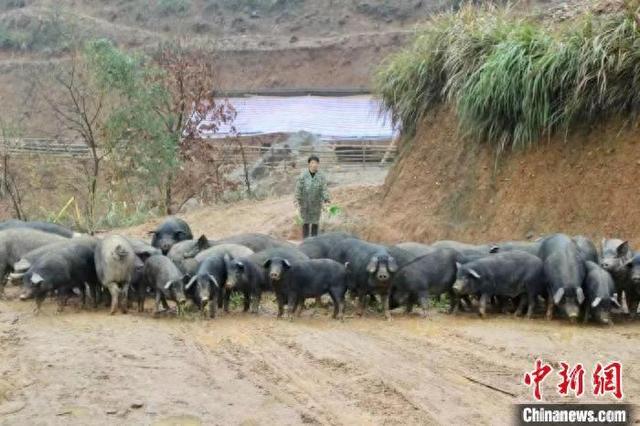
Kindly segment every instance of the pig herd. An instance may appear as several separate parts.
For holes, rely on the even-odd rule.
[[[372,298],[380,298],[385,318],[390,319],[392,309],[403,306],[408,314],[417,305],[423,316],[427,316],[429,299],[447,295],[451,314],[463,310],[477,310],[483,318],[489,309],[531,318],[541,310],[549,320],[556,314],[575,322],[578,318],[610,325],[612,314],[636,316],[640,296],[640,254],[636,255],[626,241],[603,238],[601,251],[586,237],[554,234],[532,241],[515,241],[476,245],[452,241],[439,241],[429,245],[415,242],[387,245],[372,243],[346,233],[333,232],[306,239],[298,245],[263,234],[250,233],[214,240],[202,235],[195,239],[186,221],[172,217],[163,222],[152,234],[151,242],[115,235],[99,238],[80,235],[56,224],[10,220],[0,224],[0,292],[6,282],[22,285],[21,300],[35,300],[37,311],[48,294],[57,296],[60,311],[70,297],[80,296],[84,306],[89,298],[96,309],[100,303],[109,306],[112,314],[120,310],[125,313],[133,302],[142,313],[147,296],[153,295],[156,313],[169,310],[172,303],[180,316],[190,301],[206,317],[215,318],[217,308],[229,312],[231,294],[237,292],[243,296],[243,310],[258,313],[263,291],[274,292],[278,306],[278,317],[299,315],[306,299],[330,295],[334,318],[343,319],[346,293],[358,298],[357,313],[362,314]]]

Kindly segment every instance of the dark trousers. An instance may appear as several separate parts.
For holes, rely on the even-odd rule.
[[[312,224],[306,223],[302,225],[303,234],[303,238],[306,238],[310,236],[317,236],[318,234],[318,224]]]

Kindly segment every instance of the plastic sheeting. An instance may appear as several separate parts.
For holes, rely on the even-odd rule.
[[[354,139],[392,139],[395,134],[389,115],[382,112],[380,101],[368,95],[326,97],[324,96],[299,96],[293,97],[257,96],[229,98],[229,102],[237,110],[237,116],[232,124],[238,135],[243,136],[277,133],[294,133],[300,131],[305,131],[318,136],[322,139],[333,139],[337,140]],[[208,123],[206,119],[198,126],[201,137],[210,138],[221,138],[232,134],[232,126],[224,125],[215,133],[204,130]]]

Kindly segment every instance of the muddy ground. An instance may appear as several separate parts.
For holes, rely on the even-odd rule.
[[[596,361],[620,360],[623,364],[625,400],[637,403],[640,389],[637,361],[640,357],[638,324],[621,323],[610,329],[570,325],[560,321],[527,321],[498,316],[483,321],[470,314],[456,317],[434,312],[428,320],[397,313],[389,323],[373,312],[363,319],[350,317],[343,323],[331,320],[326,309],[308,309],[299,321],[277,320],[272,310],[257,316],[235,312],[210,321],[152,317],[150,313],[109,316],[104,312],[79,311],[73,307],[58,315],[51,303],[40,316],[33,316],[30,303],[0,302],[0,397],[0,424],[60,425],[115,424],[193,425],[266,424],[510,424],[512,403],[531,400],[531,391],[522,384],[523,373],[532,369],[535,356],[540,356],[557,367],[559,361],[582,362],[589,372]],[[560,400],[553,388],[558,377],[551,377],[543,395],[548,400]]]
[[[54,302],[47,302],[40,316],[33,315],[31,302],[0,301],[0,425],[82,425],[123,424],[180,425],[345,424],[511,424],[513,403],[532,401],[532,391],[522,383],[524,373],[532,370],[537,356],[557,368],[545,382],[543,393],[545,401],[560,401],[557,391],[559,362],[583,363],[587,372],[585,394],[591,393],[590,375],[596,362],[622,361],[625,402],[640,403],[640,373],[637,362],[640,357],[640,322],[619,321],[611,328],[569,324],[561,320],[548,322],[540,318],[528,321],[497,314],[482,321],[473,313],[450,316],[433,307],[427,320],[396,311],[391,322],[384,321],[381,314],[372,311],[364,318],[353,317],[351,308],[344,323],[331,320],[328,308],[309,308],[297,321],[276,320],[273,300],[267,300],[258,316],[237,312],[207,321],[197,318],[177,319],[171,315],[153,318],[149,300],[146,313],[108,316],[106,310],[92,311],[73,306],[56,315]],[[252,203],[248,202],[200,210],[183,216],[193,224],[194,231],[221,236],[251,230],[286,234],[293,229],[294,213],[289,196]],[[334,190],[334,198],[345,207],[352,220],[366,220],[367,205],[363,201],[376,189],[347,187]],[[144,235],[153,223],[123,231],[131,235]],[[9,288],[8,293],[15,295],[18,288]]]

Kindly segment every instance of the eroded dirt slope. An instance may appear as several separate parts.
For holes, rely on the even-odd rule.
[[[381,209],[376,209],[367,236],[388,241],[408,240],[431,241],[442,239],[455,239],[471,241],[494,241],[532,237],[553,232],[584,234],[599,242],[602,237],[618,236],[629,240],[637,246],[640,242],[640,218],[634,211],[638,197],[636,183],[640,174],[640,134],[635,124],[610,121],[605,125],[585,127],[566,136],[558,135],[527,151],[504,154],[498,162],[488,147],[465,142],[458,136],[456,118],[449,113],[441,113],[423,124],[415,138],[405,143],[400,159],[388,175],[385,185],[372,198],[380,201]]]

